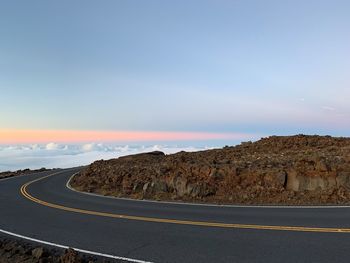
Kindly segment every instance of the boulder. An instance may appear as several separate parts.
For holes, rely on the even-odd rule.
[[[336,178],[336,185],[339,187],[343,187],[347,189],[350,189],[350,171],[348,172],[340,172]]]
[[[177,196],[182,197],[187,194],[189,194],[187,186],[187,179],[181,177],[177,177],[174,182],[174,186]]]
[[[32,250],[32,254],[35,258],[39,259],[43,257],[44,253],[44,249],[41,247],[37,247],[39,248],[36,248]]]

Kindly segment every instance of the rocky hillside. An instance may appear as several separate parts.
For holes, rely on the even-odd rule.
[[[180,200],[200,202],[266,204],[329,204],[350,203],[350,138],[336,138],[328,136],[314,136],[299,135],[295,136],[274,136],[262,139],[256,142],[246,142],[237,146],[191,153],[183,152],[166,156],[161,152],[155,152],[130,156],[104,161],[96,161],[78,175],[74,177],[71,183],[73,187],[79,190],[113,196],[165,200]]]

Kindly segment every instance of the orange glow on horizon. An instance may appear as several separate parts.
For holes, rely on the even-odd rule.
[[[89,131],[85,130],[81,131],[75,130],[30,130],[8,129],[0,129],[0,144],[7,144],[32,143],[63,142],[67,143],[80,142],[126,142],[149,141],[174,141],[197,140],[234,139],[232,140],[248,139],[252,139],[253,135],[251,134],[237,133],[221,133],[199,132],[168,132],[146,131]]]

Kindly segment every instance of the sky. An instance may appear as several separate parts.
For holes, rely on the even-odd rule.
[[[337,136],[349,136],[350,130],[350,33],[350,2],[344,0],[274,1],[270,0],[214,1],[197,0],[157,1],[121,1],[115,0],[93,1],[88,0],[34,1],[5,0],[0,2],[0,145],[37,144],[61,143],[76,144],[93,143],[159,145],[174,145],[179,143],[187,147],[221,146],[270,135],[313,134],[327,134]]]

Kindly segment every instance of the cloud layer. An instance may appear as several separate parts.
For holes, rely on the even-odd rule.
[[[153,145],[149,146],[141,145],[137,146],[125,145],[112,145],[98,143],[78,144],[65,144],[50,143],[46,144],[16,145],[0,146],[0,171],[15,170],[27,168],[35,169],[43,167],[50,168],[66,168],[89,164],[95,160],[116,158],[117,157],[126,155],[159,150],[168,154],[183,151],[195,151],[209,149],[205,147],[182,147],[162,145]]]

